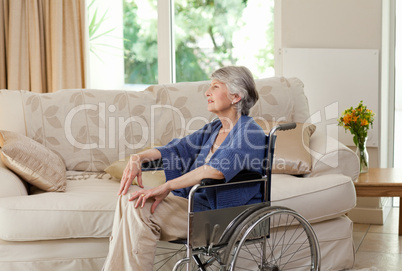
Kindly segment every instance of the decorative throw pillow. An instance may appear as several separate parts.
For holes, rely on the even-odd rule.
[[[285,174],[298,175],[310,173],[312,164],[311,154],[309,152],[310,137],[314,132],[316,128],[315,124],[305,123],[296,123],[296,128],[292,130],[282,131],[276,131],[277,138],[274,151],[274,158],[272,170],[272,173]],[[276,123],[259,118],[255,118],[255,120],[263,129],[267,134],[278,123]]]
[[[109,165],[104,171],[109,174],[113,177],[119,181],[120,181],[123,175],[124,170],[130,158],[130,156],[128,156],[123,159],[119,160],[118,160]],[[138,153],[146,150],[150,149],[150,147],[146,147],[138,151]]]
[[[163,170],[157,169],[159,170],[155,170],[149,169],[151,170],[143,170],[142,173],[143,185],[149,187],[155,187],[159,185],[164,183],[166,180],[166,178]],[[115,180],[120,181],[123,175],[123,173],[130,158],[130,155],[123,160],[119,160],[114,162],[105,169],[104,171],[112,176]],[[136,179],[134,179],[132,184],[136,185],[138,184]],[[147,147],[143,149],[138,152],[144,151],[149,149],[151,148]]]
[[[147,171],[143,171],[142,174],[143,185],[149,187],[155,187],[159,185],[164,183],[166,180],[164,170],[151,170]],[[130,157],[127,157],[123,160],[119,160],[114,162],[109,166],[105,169],[105,172],[109,174],[117,180],[120,181],[123,175],[124,170],[128,162]],[[138,184],[136,179],[135,178],[132,184],[136,185]]]
[[[1,159],[7,167],[29,183],[41,189],[49,192],[54,191],[64,191],[66,187],[66,169],[63,160],[55,153],[36,141],[18,133],[2,130],[0,134]]]
[[[124,170],[128,162],[130,157],[127,157],[123,160],[119,160],[114,162],[106,168],[105,169],[104,171],[109,174],[116,179],[120,181],[123,175]]]

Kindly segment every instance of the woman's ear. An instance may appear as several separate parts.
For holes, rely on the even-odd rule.
[[[237,104],[241,99],[241,98],[238,94],[234,94],[234,97],[232,101],[232,104]]]

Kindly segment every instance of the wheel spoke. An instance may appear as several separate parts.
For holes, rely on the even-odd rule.
[[[236,244],[231,257],[227,263],[231,270],[317,270],[319,253],[319,248],[313,247],[319,243],[315,241],[315,235],[312,235],[311,229],[307,221],[296,213],[288,209],[271,208],[267,213],[244,223],[241,230],[236,237],[236,242],[228,242],[231,244]]]

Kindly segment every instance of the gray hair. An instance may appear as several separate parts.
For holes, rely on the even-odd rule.
[[[236,104],[236,108],[239,113],[243,115],[249,115],[250,109],[254,106],[257,101],[259,97],[258,93],[256,89],[255,82],[252,74],[249,69],[243,66],[228,66],[219,69],[212,73],[211,78],[213,80],[217,80],[223,83],[225,83],[230,93],[239,95],[242,99]]]

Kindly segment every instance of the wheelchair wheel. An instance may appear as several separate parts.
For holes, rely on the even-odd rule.
[[[283,207],[276,207],[272,206],[263,208],[240,223],[228,244],[227,265],[227,270],[276,270],[280,271],[285,270],[320,270],[320,254],[318,240],[311,226],[301,215],[290,209]]]
[[[166,242],[158,242],[155,257],[154,266],[153,270],[155,271],[159,271],[172,270],[174,266],[177,261],[186,257],[186,246],[181,244],[177,244]]]

